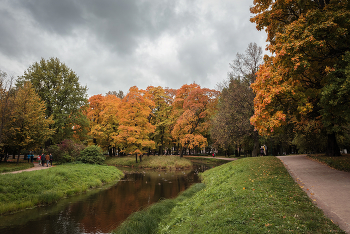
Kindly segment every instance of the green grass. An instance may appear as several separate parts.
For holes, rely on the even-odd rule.
[[[191,161],[185,158],[181,158],[178,156],[169,155],[171,156],[145,156],[142,158],[142,162],[140,162],[136,163],[135,156],[117,157],[108,157],[105,161],[106,165],[121,166],[135,167],[142,168],[155,169],[172,170],[188,168],[192,167],[192,165]]]
[[[33,167],[34,167],[33,163],[28,163],[26,160],[25,162],[21,161],[17,164],[17,162],[1,162],[0,165],[0,173],[10,172],[15,171],[27,169]]]
[[[171,199],[163,200],[149,207],[144,210],[134,213],[125,221],[114,231],[112,233],[122,234],[137,233],[153,233],[158,227],[159,223],[165,215],[169,214],[174,207],[175,207],[177,203],[181,202],[193,196],[197,192],[203,189],[206,186],[203,184],[195,184],[185,191],[181,193],[177,198]]]
[[[309,155],[307,156],[327,165],[335,169],[343,171],[350,172],[350,154],[346,154],[348,155],[344,155],[335,157],[331,157],[323,155]]]
[[[114,167],[96,165],[80,164],[67,164],[65,165],[58,166],[45,170],[41,170],[28,172],[24,172],[16,174],[8,174],[0,175],[0,214],[12,212],[41,205],[49,204],[57,201],[65,197],[84,192],[95,187],[100,187],[105,184],[115,182],[124,175],[121,171]]]
[[[191,197],[178,202],[174,208],[158,222],[156,229],[150,230],[147,233],[333,233],[345,233],[328,219],[324,217],[323,212],[315,206],[306,194],[293,180],[279,159],[272,157],[255,157],[238,160],[216,167],[203,173],[202,178],[206,187],[196,193]],[[139,226],[140,232],[129,232],[132,233],[143,233],[143,222],[138,221],[126,226]]]

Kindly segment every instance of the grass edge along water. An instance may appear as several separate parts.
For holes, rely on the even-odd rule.
[[[147,220],[152,220],[152,207],[158,205],[158,203],[130,217],[115,233],[346,233],[324,216],[323,211],[316,207],[307,195],[294,181],[279,159],[275,157],[256,157],[254,158],[247,158],[228,163],[204,172],[202,177],[205,188],[201,189],[188,198],[177,201],[165,200],[160,203],[175,202],[170,212],[166,212],[160,217],[160,221],[156,221],[156,225],[150,226],[143,220],[144,212],[148,212]]]
[[[47,170],[41,170],[28,172],[24,172],[16,174],[8,174],[0,175],[0,214],[4,214],[38,206],[54,203],[62,198],[85,192],[90,189],[103,186],[104,184],[115,183],[123,176],[123,173],[115,167],[102,165],[80,164],[66,164],[54,167]]]

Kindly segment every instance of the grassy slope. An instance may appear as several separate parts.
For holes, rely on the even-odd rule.
[[[202,176],[206,187],[188,198],[170,201],[166,200],[161,203],[175,201],[176,205],[166,209],[159,218],[152,212],[153,206],[132,216],[128,220],[117,233],[329,233],[334,232],[345,233],[324,216],[323,212],[315,206],[307,196],[292,179],[278,158],[272,157],[258,157],[256,158],[248,158],[228,163],[205,172]],[[155,220],[151,226],[147,224],[150,220]]]
[[[0,165],[0,173],[2,173],[14,171],[22,170],[30,168],[34,166],[33,163],[29,163],[25,161],[26,162],[21,161],[23,162],[20,161],[17,165],[17,162],[1,162]]]
[[[140,162],[136,163],[135,156],[119,157],[108,157],[105,162],[108,165],[129,166],[130,167],[148,168],[157,169],[173,169],[171,170],[179,169],[188,168],[192,167],[192,164],[190,160],[183,158],[178,157],[180,156],[174,156],[170,155],[172,156],[145,156],[142,158],[142,162]]]
[[[320,233],[343,232],[335,225],[323,216],[323,212],[315,206],[307,196],[292,179],[280,161],[274,157],[259,157],[239,160],[210,170],[202,174],[206,188],[198,193],[192,198],[178,204],[166,218],[161,222],[159,230],[163,233],[267,233]]]
[[[96,165],[80,164],[67,164],[47,169],[49,170],[43,170],[28,172],[24,172],[17,174],[10,174],[0,175],[0,214],[14,211],[32,207],[39,205],[52,203],[64,197],[87,191],[88,189],[101,186],[105,183],[111,183],[116,181],[122,177],[123,173],[114,167]]]

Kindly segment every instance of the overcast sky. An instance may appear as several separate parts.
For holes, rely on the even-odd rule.
[[[0,0],[0,69],[11,76],[21,76],[29,66],[43,58],[57,57],[77,74],[82,85],[88,86],[88,96],[121,90],[127,92],[132,85],[144,89],[149,85],[176,88],[195,82],[205,88],[215,88],[218,83],[226,79],[230,63],[238,53],[243,53],[250,42],[255,42],[264,49],[266,44],[266,34],[256,30],[255,25],[249,21],[251,16],[249,9],[253,4],[253,0],[64,0]]]

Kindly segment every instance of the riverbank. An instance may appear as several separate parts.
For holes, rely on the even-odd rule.
[[[28,172],[24,172],[16,174],[4,174],[0,175],[0,214],[8,213],[33,207],[53,203],[65,197],[85,192],[90,189],[100,187],[105,184],[117,182],[123,175],[121,171],[114,167],[85,164],[66,164],[50,168],[47,170],[41,170]]]
[[[187,169],[192,167],[192,162],[189,160],[185,158],[180,158],[179,156],[171,155],[165,155],[163,156],[144,156],[143,155],[141,163],[138,159],[138,163],[136,163],[135,156],[115,157],[107,157],[105,161],[105,164],[114,166],[118,166],[131,167],[148,169],[167,170],[174,170]]]
[[[323,212],[315,206],[306,194],[293,180],[279,159],[272,157],[256,157],[243,159],[228,163],[205,172],[202,175],[205,188],[197,192],[191,197],[178,202],[171,210],[159,220],[152,231],[159,233],[284,233],[288,232],[295,233],[345,233],[324,216]],[[127,226],[141,226],[142,215],[138,215],[134,223],[131,216]],[[126,233],[122,228],[115,233]],[[132,232],[136,234],[145,232]]]

